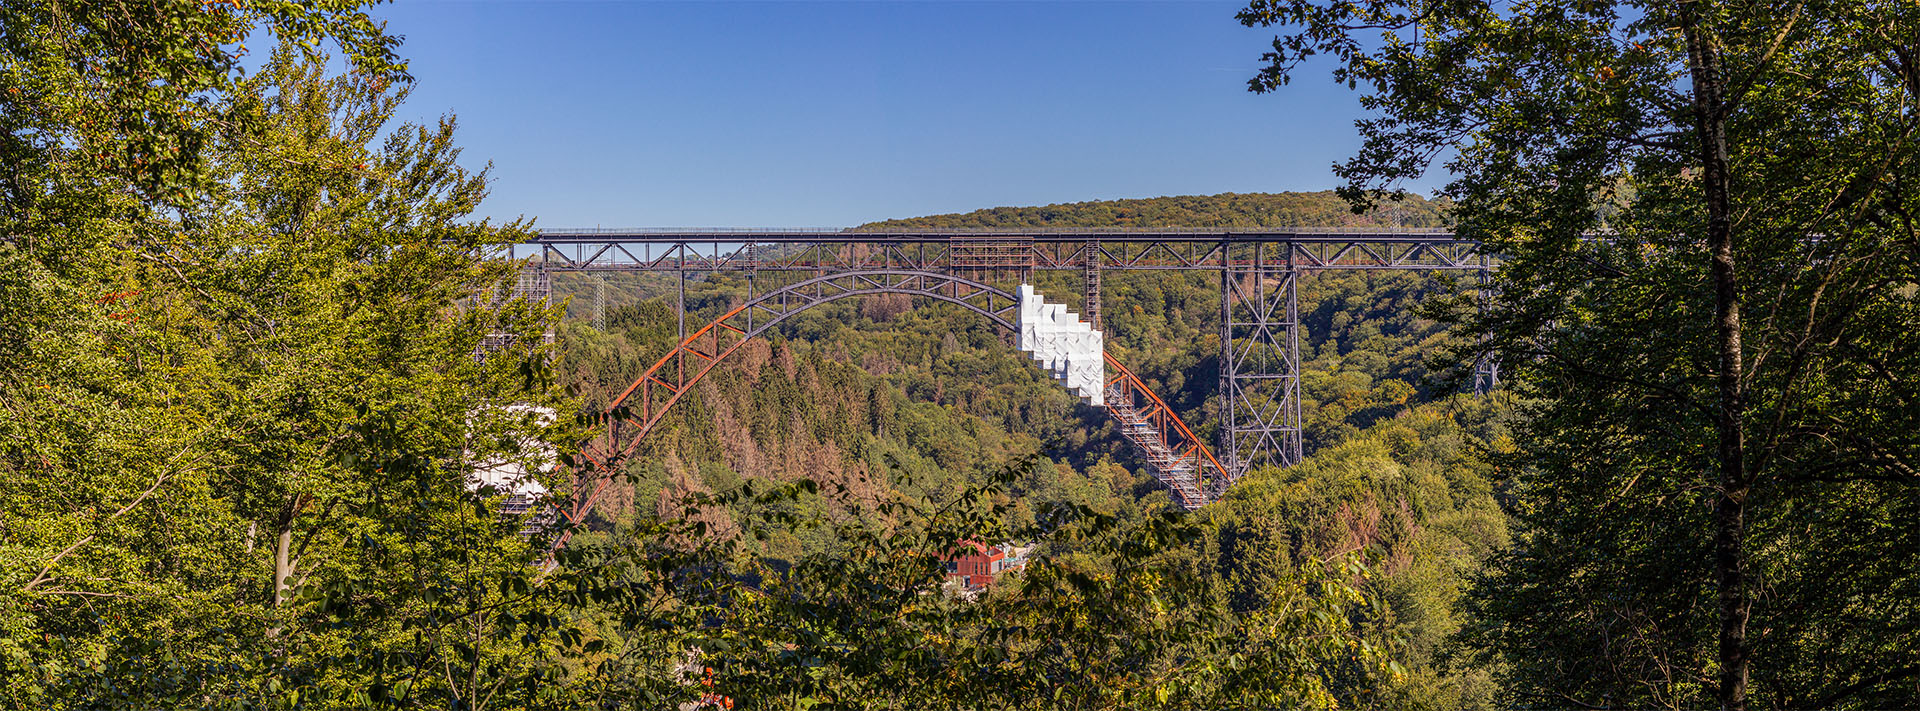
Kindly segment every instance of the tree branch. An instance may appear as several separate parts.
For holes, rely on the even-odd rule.
[[[1901,669],[1886,671],[1841,688],[1808,706],[1812,708],[1827,708],[1849,695],[1885,683],[1920,676],[1920,664]]]
[[[1731,115],[1736,109],[1746,93],[1750,90],[1771,60],[1782,47],[1786,38],[1797,23],[1804,5],[1804,0],[1799,0],[1795,5],[1786,23],[1776,35],[1769,47],[1755,63],[1747,75],[1725,99],[1720,109],[1721,119]]]
[[[95,535],[89,534],[73,543],[51,559],[35,577],[22,587],[22,591],[28,591],[51,578],[51,570],[59,561],[73,552],[83,545],[95,539]],[[163,472],[153,484],[127,504],[108,516],[106,520],[113,520],[127,513],[155,492],[171,475]]]
[[[50,572],[59,561],[83,545],[93,540],[94,535],[87,535],[73,543],[50,560],[34,578],[23,586],[22,591],[28,591],[51,578]]]

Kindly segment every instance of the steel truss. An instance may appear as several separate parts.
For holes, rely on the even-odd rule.
[[[1500,364],[1492,355],[1491,351],[1483,348],[1476,359],[1474,366],[1472,388],[1475,395],[1486,395],[1498,387]],[[1491,306],[1493,296],[1491,258],[1483,255],[1480,259],[1483,267],[1476,272],[1477,282],[1477,305],[1483,312]]]
[[[924,297],[961,306],[981,315],[1005,331],[1015,331],[1013,317],[1019,306],[1016,296],[995,287],[949,273],[864,271],[824,275],[787,285],[740,305],[685,338],[607,406],[612,417],[580,453],[597,475],[575,483],[582,488],[571,507],[560,512],[572,525],[581,524],[610,484],[625,458],[632,455],[677,401],[745,342],[770,330],[789,317],[814,306],[854,296],[893,293]],[[1176,502],[1190,511],[1209,501],[1204,491],[1224,488],[1228,474],[1205,445],[1164,401],[1113,357],[1108,354],[1107,409],[1127,439],[1142,451],[1155,477],[1168,486]]]
[[[1028,278],[1036,270],[1077,270],[1085,276],[1088,317],[1100,319],[1100,273],[1105,270],[1210,270],[1219,272],[1222,287],[1219,392],[1222,419],[1217,450],[1222,460],[1193,465],[1193,473],[1163,478],[1187,506],[1185,489],[1198,487],[1198,502],[1211,501],[1251,467],[1272,464],[1290,466],[1302,460],[1298,294],[1299,275],[1322,270],[1474,271],[1479,276],[1484,301],[1495,259],[1478,251],[1479,244],[1447,232],[1347,232],[1296,230],[820,231],[796,230],[566,231],[545,231],[528,245],[537,271],[669,273],[680,280],[681,345],[616,402],[642,414],[622,421],[642,434],[657,424],[659,413],[685,390],[687,373],[703,374],[740,343],[812,304],[862,294],[901,293],[959,303],[1007,326],[1013,299],[988,281],[1013,276]],[[740,272],[748,278],[748,301],[692,335],[686,333],[684,287],[688,273]],[[1183,426],[1158,429],[1175,442],[1165,457],[1144,445],[1149,457],[1195,459],[1204,450]],[[1484,355],[1474,363],[1474,392],[1486,392],[1497,384],[1498,364]],[[803,279],[766,293],[754,293],[756,273]],[[1166,407],[1155,399],[1135,413],[1149,418]],[[604,442],[629,441],[611,429]],[[1130,414],[1115,412],[1125,431]],[[632,449],[600,451],[603,458]],[[669,367],[672,378],[654,372]]]
[[[1006,292],[983,283],[948,274],[865,270],[817,276],[768,292],[734,308],[689,335],[607,406],[618,414],[612,427],[585,452],[591,461],[603,463],[630,453],[688,388],[744,342],[763,333],[797,313],[818,304],[855,296],[894,293],[925,297],[965,306],[986,316],[997,325],[1012,330],[1011,315],[1018,309],[1018,301]]]
[[[1225,244],[1220,249],[1229,256],[1222,271],[1221,352],[1219,383],[1222,425],[1221,446],[1230,475],[1226,485],[1260,461],[1292,466],[1302,459],[1301,414],[1299,375],[1297,282],[1299,271],[1291,261],[1295,251],[1280,245],[1285,256],[1280,260],[1267,259],[1267,243]]]
[[[1157,479],[1168,486],[1175,502],[1188,510],[1194,510],[1211,501],[1232,482],[1233,474],[1223,466],[1201,439],[1195,435],[1173,410],[1109,352],[1104,358],[1111,374],[1107,379],[1105,396],[1106,408],[1121,432],[1140,450]]]
[[[1476,242],[1458,239],[1452,233],[1180,232],[1118,232],[1001,233],[997,232],[831,233],[749,232],[667,233],[590,233],[546,232],[534,241],[540,262],[558,271],[719,271],[814,272],[877,269],[923,271],[1042,270],[1211,270],[1227,268],[1232,245],[1268,244],[1264,259],[1292,264],[1303,270],[1483,270]]]

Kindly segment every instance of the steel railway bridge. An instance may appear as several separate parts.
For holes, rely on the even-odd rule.
[[[622,462],[660,425],[667,410],[744,343],[808,308],[845,298],[879,294],[905,294],[921,303],[944,302],[976,312],[995,325],[1012,331],[1013,287],[1042,271],[1073,272],[1083,280],[1084,316],[1101,326],[1101,273],[1108,271],[1172,270],[1217,273],[1220,287],[1219,439],[1212,448],[1125,366],[1108,354],[1106,408],[1177,503],[1191,510],[1216,499],[1241,475],[1258,464],[1295,465],[1302,457],[1297,280],[1302,273],[1326,270],[1399,270],[1472,272],[1484,285],[1496,260],[1448,232],[1353,232],[1290,230],[1040,230],[968,231],[686,230],[548,230],[514,253],[528,259],[519,290],[537,299],[550,298],[552,273],[651,273],[673,282],[679,342],[610,403],[607,423],[583,449],[573,477],[581,492],[561,514],[575,525],[585,519]],[[735,273],[745,278],[746,295],[716,319],[688,323],[687,278],[710,273]],[[1474,366],[1474,390],[1483,393],[1498,381],[1498,365],[1484,356]]]

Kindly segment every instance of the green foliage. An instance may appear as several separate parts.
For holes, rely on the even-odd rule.
[[[230,111],[249,35],[257,32],[284,46],[299,46],[312,56],[323,40],[333,40],[350,56],[355,72],[389,83],[409,80],[392,49],[397,42],[360,10],[364,2],[336,2],[317,5],[288,2],[174,1],[139,3],[21,0],[0,7],[0,158],[12,178],[4,184],[9,212],[2,220],[28,220],[42,208],[64,216],[79,206],[66,200],[130,187],[151,198],[175,204],[190,202],[212,177],[204,171],[203,154],[218,128],[246,120]]]
[[[1041,207],[997,207],[966,213],[889,220],[862,225],[858,230],[919,229],[1062,228],[1232,228],[1301,227],[1436,228],[1449,224],[1448,203],[1411,196],[1385,209],[1361,214],[1330,192],[1309,193],[1228,193],[1210,196],[1181,196],[1058,204]]]
[[[1494,500],[1485,450],[1508,446],[1499,406],[1464,397],[1418,408],[1383,421],[1334,446],[1321,449],[1293,469],[1256,469],[1206,512],[1219,520],[1218,566],[1227,572],[1229,604],[1237,608],[1264,606],[1297,566],[1343,555],[1366,553],[1376,565],[1359,586],[1381,603],[1366,619],[1368,640],[1390,650],[1408,673],[1383,686],[1371,705],[1392,708],[1490,708],[1496,688],[1485,669],[1456,659],[1450,638],[1468,621],[1458,605],[1470,579],[1487,559],[1508,545],[1507,518]]]
[[[763,525],[768,532],[738,543],[748,557],[777,567],[868,556],[885,547],[857,528],[787,527],[757,523],[764,514],[727,504],[689,508],[670,502],[747,483],[815,480],[837,496],[800,492],[778,510],[884,531],[902,525],[880,507],[936,507],[985,482],[1006,465],[990,453],[1041,449],[1056,458],[1027,469],[991,496],[1014,527],[1036,525],[1057,505],[1080,507],[1130,522],[1166,516],[1170,504],[1099,410],[1076,404],[971,312],[889,296],[817,306],[788,320],[775,339],[746,345],[674,410],[622,483],[600,527],[636,526],[648,515],[687,517],[734,536]],[[1239,616],[1287,605],[1324,562],[1372,554],[1381,564],[1360,588],[1379,603],[1354,613],[1369,649],[1401,666],[1400,675],[1370,676],[1356,668],[1328,671],[1319,684],[1343,705],[1393,708],[1456,707],[1490,703],[1493,686],[1484,667],[1450,657],[1449,636],[1463,624],[1456,605],[1467,580],[1507,536],[1477,449],[1499,439],[1495,407],[1474,400],[1449,400],[1446,411],[1418,408],[1449,389],[1427,379],[1423,361],[1450,339],[1443,324],[1423,317],[1419,303],[1448,291],[1447,283],[1420,275],[1323,273],[1301,280],[1310,458],[1282,496],[1271,487],[1293,473],[1265,472],[1249,477],[1179,562],[1179,583],[1206,584],[1206,599]],[[1218,276],[1115,272],[1103,287],[1109,345],[1204,433],[1210,435],[1219,299]],[[671,342],[677,283],[655,277],[608,278],[605,333],[574,321],[562,326],[563,371],[587,399],[620,390]],[[1124,588],[1134,585],[1100,541],[1072,539],[1044,546],[1047,575],[1074,575]],[[1351,222],[1345,202],[1325,194],[1166,199],[1154,202],[1253,210],[1260,204],[1310,205],[1330,211],[1308,221]],[[718,274],[686,282],[690,329],[745,297],[743,280]],[[1085,634],[1108,619],[1039,604],[1023,593],[995,591],[1043,612],[1011,615],[1025,624],[1059,625],[1059,635]],[[1353,526],[1338,511],[1399,515],[1414,534],[1338,548]],[[1099,677],[1102,685],[1148,692],[1088,667],[1071,667],[1048,677],[1066,688],[1059,703],[1034,697],[1033,704],[1106,703],[1063,680]],[[591,315],[581,302],[601,297],[593,278],[555,280],[575,316]],[[1105,203],[1053,208],[1054,224],[1093,225]],[[1080,287],[1076,275],[1037,274],[1040,290],[1072,300]],[[920,227],[982,227],[980,213]],[[1259,705],[1247,697],[1221,705]]]
[[[1278,89],[1305,57],[1328,54],[1338,79],[1364,86],[1376,115],[1361,124],[1365,147],[1339,170],[1362,205],[1429,169],[1432,156],[1449,154],[1447,188],[1460,227],[1505,257],[1490,311],[1461,315],[1498,348],[1524,405],[1511,455],[1497,459],[1520,530],[1473,594],[1471,638],[1509,670],[1509,702],[1558,706],[1850,708],[1912,707],[1920,669],[1913,527],[1890,524],[1915,512],[1916,402],[1909,385],[1920,373],[1913,218],[1920,67],[1912,57],[1920,16],[1905,2],[1688,3],[1553,1],[1520,4],[1258,0],[1240,15],[1245,23],[1285,26],[1253,88]]]
[[[515,265],[481,255],[525,238],[524,228],[465,221],[485,193],[485,177],[459,168],[449,120],[436,127],[399,126],[375,146],[402,94],[366,77],[329,78],[284,50],[227,96],[237,121],[214,136],[198,169],[212,180],[191,205],[160,212],[129,201],[73,225],[93,241],[62,254],[25,239],[5,245],[9,316],[20,316],[0,347],[13,357],[0,390],[0,505],[6,512],[0,559],[0,704],[26,708],[151,708],[156,706],[360,708],[370,704],[473,708],[518,697],[502,689],[538,676],[547,626],[517,629],[501,606],[522,596],[541,551],[465,486],[479,461],[538,461],[540,444],[575,437],[514,406],[556,403],[537,345],[553,314],[503,299]],[[476,359],[482,337],[502,333],[523,345]],[[50,254],[85,257],[60,273],[45,263]]]
[[[620,570],[623,582],[605,593],[603,644],[578,680],[584,697],[606,704],[637,700],[663,705],[724,696],[747,708],[1331,708],[1365,687],[1333,685],[1336,676],[1367,681],[1397,674],[1383,648],[1360,636],[1350,617],[1369,597],[1346,581],[1367,574],[1351,557],[1307,564],[1270,586],[1274,601],[1260,609],[1232,610],[1220,604],[1222,578],[1195,564],[1209,525],[1171,511],[1122,519],[1075,506],[1050,510],[1038,529],[1008,530],[998,491],[1018,480],[1027,458],[939,506],[886,503],[875,507],[876,518],[896,522],[884,528],[853,519],[835,523],[780,515],[783,505],[818,488],[801,482],[758,496],[749,488],[688,502],[693,506],[725,503],[750,512],[747,521],[826,527],[849,548],[784,564],[752,557],[739,543],[769,533],[752,524],[744,537],[720,540],[695,519],[642,519],[604,547],[574,552],[580,563]],[[943,554],[976,539],[1015,535],[1075,553],[1039,559],[992,594],[971,601],[944,587]]]

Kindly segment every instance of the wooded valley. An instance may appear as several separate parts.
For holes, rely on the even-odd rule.
[[[511,249],[536,238],[534,221],[478,218],[496,175],[462,156],[457,120],[398,121],[415,85],[396,38],[362,3],[23,1],[0,7],[0,707],[25,709],[896,709],[1657,708],[1876,709],[1920,706],[1920,54],[1920,6],[1892,0],[1754,2],[1251,0],[1237,20],[1276,33],[1247,88],[1283,96],[1296,75],[1324,71],[1361,97],[1360,146],[1319,193],[1235,193],[1083,202],[880,220],[849,229],[1252,228],[1447,229],[1500,260],[1487,288],[1416,272],[1315,272],[1298,281],[1304,462],[1249,471],[1221,500],[1189,513],[1173,503],[1111,420],[1062,389],[974,312],[887,294],[811,307],[718,366],[617,469],[610,495],[577,524],[550,514],[578,496],[584,443],[615,417],[606,405],[675,343],[674,284],[653,275],[555,275],[552,300],[527,298]],[[1211,442],[1219,430],[1220,274],[1112,271],[1102,286],[1104,345]],[[971,590],[948,579],[957,552],[1029,544],[1025,567]],[[740,273],[711,271],[687,282],[689,322],[721,315],[747,294]],[[530,471],[547,497],[524,513],[478,471]],[[1465,392],[1472,361],[1485,352],[1502,364],[1502,385],[1486,396]],[[1079,277],[1053,271],[1033,284],[1057,303],[1080,299]],[[1432,175],[1443,180],[1428,199],[1404,189]]]

